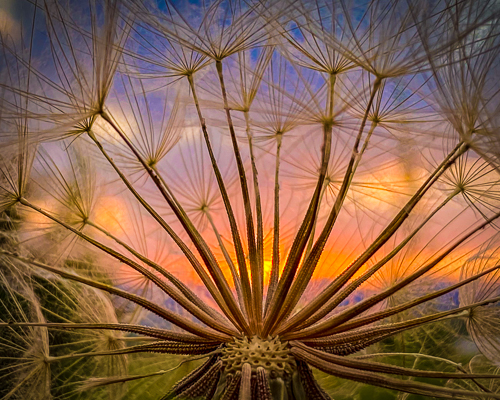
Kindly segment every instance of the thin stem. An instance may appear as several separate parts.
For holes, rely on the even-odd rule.
[[[106,284],[101,283],[94,280],[82,277],[78,275],[72,274],[64,271],[30,259],[12,254],[1,250],[1,253],[37,267],[60,276],[66,279],[84,284],[120,297],[139,305],[149,311],[155,314],[190,333],[209,339],[213,339],[224,342],[230,340],[230,336],[220,333],[204,327],[194,322],[190,319],[183,317],[144,298]]]
[[[45,323],[23,322],[9,322],[7,323],[0,323],[0,327],[4,328],[9,327],[13,328],[16,327],[27,327],[36,326],[45,327],[49,329],[90,330],[112,330],[138,334],[149,336],[151,338],[166,340],[172,340],[180,342],[191,343],[207,342],[212,343],[219,343],[215,341],[201,338],[197,336],[185,333],[171,331],[166,329],[142,326],[143,325],[123,324],[77,323]],[[1,253],[8,256],[14,257],[14,255],[0,250]]]
[[[413,237],[426,225],[429,220],[460,192],[458,191],[454,191],[437,207],[433,210],[431,214],[427,216],[425,220],[415,229],[388,254],[360,277],[347,286],[345,289],[338,293],[329,300],[326,305],[305,322],[300,323],[300,318],[294,316],[280,328],[279,333],[295,330],[303,329],[310,326],[324,317],[343,301],[363,283],[367,281],[372,276],[385,265],[404,248]]]
[[[244,298],[246,311],[250,321],[250,326],[254,326],[254,320],[252,314],[251,300],[252,294],[248,272],[242,243],[234,214],[225,185],[214,154],[205,121],[202,114],[192,74],[188,74],[187,77],[190,87],[202,130],[205,142],[210,158],[214,172],[228,217],[237,259]],[[250,333],[250,328],[244,319],[244,333]]]
[[[404,380],[392,378],[369,371],[362,371],[328,362],[304,350],[296,348],[292,348],[291,353],[297,358],[327,373],[341,378],[390,389],[433,397],[438,396],[443,398],[456,399],[470,399],[471,397],[490,398],[500,398],[500,396],[492,393],[483,393],[449,388],[408,380]]]
[[[413,209],[423,196],[449,167],[463,154],[468,150],[468,146],[460,142],[448,155],[417,191],[386,228],[358,258],[337,278],[315,298],[294,316],[294,321],[299,319],[305,321],[324,306],[372,256],[387,242],[408,217]]]
[[[314,221],[312,230],[305,253],[305,259],[307,259],[312,249],[314,242],[314,238],[318,221],[318,216],[316,216],[315,221]],[[320,195],[319,203],[319,207],[320,207],[324,197],[324,195],[328,187],[328,182],[326,178]]]
[[[255,160],[255,155],[254,151],[253,138],[250,127],[250,122],[249,111],[244,112],[246,126],[246,130],[249,148],[250,158],[251,162],[253,183],[255,200],[256,222],[257,228],[256,247],[257,257],[258,275],[260,290],[263,298],[264,288],[264,243],[263,222],[261,198],[258,177],[258,172]]]
[[[291,348],[296,347],[303,350],[324,360],[332,363],[338,365],[355,369],[362,371],[369,371],[397,375],[419,377],[441,379],[494,379],[498,378],[498,375],[492,374],[469,374],[429,371],[419,370],[407,368],[376,362],[364,361],[330,354],[307,346],[297,341],[290,342]]]
[[[473,281],[494,271],[500,267],[496,266],[486,270],[469,278],[450,286],[425,295],[404,303],[398,306],[393,307],[371,314],[367,316],[354,319],[336,329],[337,332],[341,332],[351,330],[359,327],[364,326],[399,313],[449,293]]]
[[[322,252],[339,214],[345,199],[358,165],[376,126],[376,122],[373,122],[361,148],[359,148],[368,116],[377,93],[382,83],[382,79],[376,77],[371,93],[357,136],[354,143],[351,157],[340,189],[327,221],[311,252],[303,264],[299,271],[284,305],[281,307],[280,312],[274,323],[275,328],[290,313],[299,300],[313,274]],[[330,123],[324,128],[330,130],[331,137],[332,126]]]
[[[113,168],[127,188],[137,200],[170,236],[181,250],[195,270],[202,281],[216,302],[224,313],[235,326],[238,326],[231,314],[226,303],[221,294],[208,275],[205,270],[196,257],[184,242],[166,222],[142,196],[140,195],[106,151],[93,132],[89,130],[87,133],[96,145],[108,162]]]
[[[76,235],[97,248],[121,262],[122,262],[129,266],[154,283],[165,293],[172,297],[177,302],[187,310],[192,313],[197,314],[197,316],[206,320],[212,324],[220,325],[210,317],[207,318],[205,314],[200,312],[197,307],[193,307],[193,303],[185,301],[181,294],[170,287],[163,281],[150,271],[122,254],[108,247],[77,229],[76,229],[48,212],[38,207],[31,203],[25,198],[19,199],[19,203],[43,215]],[[153,264],[160,272],[164,269],[154,263]],[[127,250],[133,250],[122,242],[121,244],[126,246]],[[221,326],[224,330],[228,330],[228,327]]]
[[[91,226],[116,242],[140,260],[160,273],[172,282],[177,282],[176,288],[183,288],[180,293],[171,288],[167,294],[180,305],[194,316],[207,325],[216,330],[233,336],[239,333],[232,329],[222,322],[220,318],[216,319],[210,315],[214,314],[205,303],[175,277],[159,265],[150,260],[139,253],[122,241],[98,225],[95,224],[91,221],[87,221],[87,225]]]
[[[262,270],[259,270],[257,247],[255,237],[255,232],[251,206],[250,198],[245,170],[241,156],[233,123],[230,111],[224,82],[222,61],[216,59],[216,66],[220,84],[226,116],[231,138],[238,171],[239,175],[246,220],[248,250],[251,274],[252,296],[252,311],[248,313],[254,315],[256,328],[259,330],[262,323],[262,303],[263,297],[261,279],[262,281]]]
[[[302,258],[304,250],[311,236],[319,210],[321,197],[330,159],[332,138],[333,122],[333,106],[334,88],[336,80],[335,75],[330,75],[330,92],[328,108],[328,117],[323,126],[323,130],[324,136],[322,148],[322,156],[319,175],[316,187],[305,216],[295,238],[281,277],[270,301],[270,305],[266,314],[263,335],[266,336],[273,330],[288,313],[282,310],[283,303],[286,302],[290,287],[293,283],[296,272]]]
[[[265,311],[266,315],[277,286],[279,277],[280,251],[279,245],[280,237],[280,203],[279,205],[280,198],[279,194],[280,188],[279,180],[280,162],[280,155],[282,143],[282,136],[281,134],[276,137],[275,175],[274,186],[274,206],[273,229],[273,249],[272,262],[269,286],[267,293]]]
[[[220,248],[223,253],[224,258],[229,267],[232,276],[236,291],[239,303],[242,310],[245,311],[245,307],[244,303],[243,296],[240,279],[238,273],[234,264],[228,252],[220,234],[214,222],[210,212],[208,209],[204,209],[203,212],[207,218],[210,224],[215,235]]]
[[[456,369],[464,374],[469,374],[463,367],[460,363],[456,363],[450,360],[443,358],[429,355],[420,353],[373,353],[371,354],[363,355],[359,356],[355,356],[352,358],[361,359],[372,358],[381,356],[385,356],[389,357],[394,356],[411,356],[417,359],[421,358],[447,363],[454,366]],[[471,379],[478,387],[484,391],[489,393],[491,391],[479,382],[478,383],[475,379]]]
[[[266,315],[264,330],[264,335],[268,335],[277,321],[276,320],[277,315],[282,304],[286,299],[289,287],[292,283],[303,252],[311,233],[314,219],[319,209],[319,200],[323,183],[327,170],[331,147],[331,130],[325,127],[324,132],[324,140],[322,148],[322,160],[320,172],[316,188],[304,218],[294,240],[281,277],[278,282],[277,288],[271,300],[269,311]]]
[[[243,329],[246,324],[243,316],[229,288],[229,286],[209,247],[194,226],[182,208],[181,208],[174,202],[160,179],[154,169],[149,166],[138,152],[130,141],[106,113],[102,113],[101,116],[115,131],[127,145],[141,164],[155,184],[158,189],[173,211],[194,244],[205,264],[210,274],[221,294],[223,299],[232,315],[232,320],[236,320],[238,326]]]
[[[319,209],[319,199],[326,174],[330,157],[332,136],[332,129],[331,124],[324,125],[324,137],[322,149],[322,159],[319,177],[316,187],[305,216],[292,244],[281,278],[279,280],[277,288],[272,298],[268,313],[266,316],[264,325],[263,336],[267,336],[278,322],[277,317],[281,307],[287,296],[289,288],[293,281],[296,271],[298,267],[312,230],[313,222]]]
[[[437,265],[460,245],[484,228],[500,217],[500,211],[479,225],[471,231],[465,234],[434,260],[399,282],[388,289],[361,302],[340,313],[325,320],[318,324],[306,329],[302,330],[298,336],[303,337],[310,337],[325,336],[332,333],[332,329],[346,322],[392,295],[427,273]]]
[[[192,355],[205,354],[211,352],[216,349],[219,345],[218,343],[214,344],[207,343],[203,344],[185,343],[179,343],[171,341],[163,341],[127,347],[121,349],[105,351],[84,353],[76,353],[53,357],[48,357],[46,361],[50,363],[69,359],[106,356],[121,355],[139,353],[149,353],[153,352],[158,353]]]

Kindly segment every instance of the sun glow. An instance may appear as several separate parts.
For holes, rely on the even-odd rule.
[[[107,196],[99,199],[94,209],[95,221],[98,225],[105,227],[107,231],[114,235],[118,235],[119,236],[130,231],[133,227],[131,222],[128,217],[126,204],[123,199],[117,196]]]
[[[264,260],[263,264],[264,274],[264,281],[265,283],[269,282],[270,277],[272,269],[272,261],[270,260]]]

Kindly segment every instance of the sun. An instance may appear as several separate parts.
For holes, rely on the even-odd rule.
[[[264,282],[269,282],[270,277],[272,268],[272,260],[264,260],[264,266],[263,264],[264,274]]]

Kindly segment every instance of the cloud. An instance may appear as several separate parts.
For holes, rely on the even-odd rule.
[[[20,32],[20,22],[14,17],[15,1],[13,0],[0,0],[0,33],[9,35],[15,37],[17,37]]]

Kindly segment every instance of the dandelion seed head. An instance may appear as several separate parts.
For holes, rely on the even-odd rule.
[[[7,32],[0,12],[0,234],[0,378],[7,383],[0,393],[5,398],[25,398],[31,391],[41,398],[164,399],[314,399],[384,397],[393,395],[467,399],[497,397],[499,351],[498,218],[498,71],[500,10],[496,1],[416,1],[289,0],[283,2],[216,0],[197,2],[118,0],[48,1],[22,1],[27,14],[18,20],[20,34]]]

